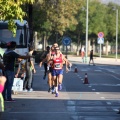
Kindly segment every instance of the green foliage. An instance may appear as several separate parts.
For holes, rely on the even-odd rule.
[[[49,33],[49,35],[48,39],[51,38],[50,35],[55,36],[56,32],[57,33],[62,36],[65,35],[67,35],[71,37],[73,42],[76,42],[74,43],[78,44],[77,38],[80,42],[79,38],[80,39],[85,39],[86,27],[86,1],[88,0],[36,0],[33,6],[34,6],[34,23],[34,30],[40,31],[40,33]],[[110,42],[114,41],[116,34],[116,14],[114,10],[113,12],[113,7],[115,7],[115,5],[120,12],[120,7],[117,5],[112,3],[106,4],[107,5],[101,3],[100,0],[89,0],[89,22],[88,27],[89,39],[97,39],[97,36],[98,32],[104,32],[104,38]]]
[[[34,8],[38,7],[34,11],[34,13],[37,15],[39,15],[39,23],[37,27],[37,23],[36,25],[35,23],[37,29],[39,25],[41,30],[42,28],[42,31],[44,27],[44,30],[49,31],[55,31],[62,35],[63,35],[64,31],[65,33],[66,28],[70,28],[72,25],[76,25],[77,24],[77,20],[74,18],[76,17],[74,17],[77,12],[78,8],[80,7],[81,3],[82,0],[53,0],[46,0],[42,1],[38,1],[38,2],[34,4]],[[36,21],[36,19],[35,19],[34,24]],[[36,18],[37,18],[38,17],[34,17]],[[40,12],[41,10],[41,14]],[[43,14],[44,13],[46,14]]]
[[[9,22],[9,30],[11,30],[12,31],[14,36],[15,36],[16,32],[16,26],[14,22],[14,19],[20,19],[18,20],[23,21],[23,17],[26,15],[24,11],[22,10],[21,5],[24,5],[26,3],[31,3],[31,4],[35,1],[33,0],[16,0],[18,2],[15,2],[15,0],[4,0],[0,0],[0,20],[6,21],[7,19]]]

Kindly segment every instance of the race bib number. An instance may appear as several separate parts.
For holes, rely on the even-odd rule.
[[[55,68],[60,68],[60,64],[55,64]]]

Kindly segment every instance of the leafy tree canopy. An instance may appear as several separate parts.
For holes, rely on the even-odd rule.
[[[16,26],[14,22],[15,19],[18,19],[22,21],[24,16],[27,14],[22,10],[21,5],[23,5],[27,3],[31,3],[31,4],[35,1],[33,0],[0,0],[0,20],[6,21],[7,19],[8,21],[9,30],[10,30],[12,31],[14,36],[15,36],[16,32]]]

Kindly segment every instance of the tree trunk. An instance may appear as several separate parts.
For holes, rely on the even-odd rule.
[[[78,36],[77,47],[77,51],[79,51],[80,47],[79,49],[80,43],[80,31],[78,32]]]
[[[34,35],[34,49],[37,50],[37,32],[35,32]]]
[[[29,43],[30,41],[31,45],[33,41],[33,13],[32,15],[33,11],[33,5],[31,4],[28,5],[29,15],[28,13],[29,19],[28,18],[29,25],[30,37]]]

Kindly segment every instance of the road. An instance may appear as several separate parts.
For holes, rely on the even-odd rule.
[[[13,95],[13,96],[17,101],[14,103],[5,103],[5,112],[2,117],[2,120],[57,120],[62,120],[60,119],[67,120],[120,120],[120,114],[117,114],[118,110],[119,112],[120,104],[120,66],[116,65],[112,65],[98,64],[95,66],[91,66],[77,62],[74,61],[73,64],[71,71],[70,70],[67,74],[64,70],[63,88],[60,92],[59,97],[57,98],[53,95],[47,92],[48,88],[47,83],[47,79],[45,80],[42,79],[44,71],[43,72],[43,67],[41,68],[40,69],[38,65],[35,66],[37,70],[37,72],[34,76],[34,91],[32,92],[21,92],[20,91],[18,95]],[[88,77],[89,84],[83,84],[85,76],[85,73],[87,73]],[[75,67],[77,67],[78,73],[74,73]]]

